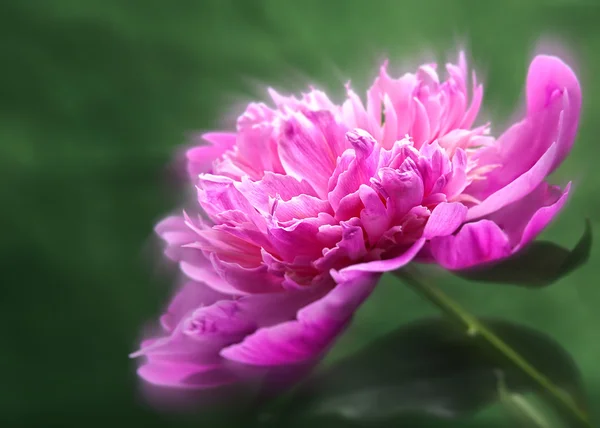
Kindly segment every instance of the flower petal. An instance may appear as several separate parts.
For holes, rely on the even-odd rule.
[[[389,228],[390,226],[390,219],[388,216],[386,208],[378,193],[367,185],[361,185],[358,192],[361,201],[364,207],[360,214],[361,223],[367,234],[369,243],[370,245],[374,245]]]
[[[207,388],[237,381],[239,373],[233,373],[219,354],[223,348],[239,342],[258,328],[265,328],[294,319],[299,309],[325,295],[323,290],[301,290],[284,293],[275,293],[222,300],[212,303],[206,301],[206,306],[200,304],[189,312],[179,322],[173,332],[166,336],[144,341],[140,350],[131,357],[145,356],[146,361],[139,369],[139,375],[151,384],[184,388]],[[189,290],[183,289],[184,294],[173,299],[176,306],[182,303],[182,299],[187,296]]]
[[[452,235],[431,239],[430,248],[431,253],[437,262],[443,267],[447,269],[463,269],[480,264],[506,257],[511,254],[511,249],[508,237],[493,221],[487,220],[479,220],[478,222],[465,224],[456,235]]]
[[[536,163],[547,154],[553,143],[557,146],[552,158],[544,160],[551,163],[544,166],[547,175],[556,169],[571,149],[577,129],[581,105],[581,92],[575,75],[563,62],[553,57],[539,56],[534,59],[530,67],[527,80],[527,115],[525,119],[511,127],[499,137],[495,143],[475,156],[479,167],[491,166],[496,168],[485,176],[485,180],[473,183],[465,192],[480,200],[484,200],[536,167]],[[473,214],[478,211],[494,212],[491,210],[476,207],[469,215],[469,219],[480,217],[485,214]],[[537,181],[530,186],[531,191],[542,181]],[[518,198],[507,201],[514,202]]]
[[[361,272],[386,272],[396,270],[404,266],[410,262],[422,248],[426,240],[422,238],[413,243],[412,245],[398,256],[387,260],[379,260],[353,265],[345,268],[336,273],[332,273],[336,281],[346,280]]]
[[[320,231],[321,226],[328,225],[333,225],[336,223],[334,219],[330,214],[324,213],[320,213],[317,217],[291,221],[269,225],[269,237],[277,253],[281,259],[291,262],[298,257],[305,257],[314,260],[321,256],[324,245]]]
[[[211,172],[213,162],[227,151],[234,147],[236,140],[236,133],[229,133],[214,132],[201,135],[201,138],[209,142],[211,144],[193,147],[186,152],[187,164],[187,169],[191,178],[195,180],[199,174]]]
[[[325,213],[333,215],[333,211],[328,201],[325,201],[313,196],[303,194],[293,197],[289,201],[284,201],[280,199],[273,199],[271,209],[274,220],[282,222],[313,217],[317,217],[321,213]]]
[[[167,257],[172,260],[178,262],[182,260],[198,257],[203,258],[202,253],[198,250],[194,249],[184,248],[183,245],[196,241],[196,233],[186,225],[185,220],[183,216],[169,216],[159,222],[155,227],[155,232],[159,237],[165,241],[166,245],[164,252]]]
[[[167,311],[160,319],[162,327],[167,331],[173,331],[180,321],[193,310],[203,305],[211,305],[220,300],[227,298],[227,295],[221,293],[202,283],[193,281],[187,281],[176,294],[169,305]]]
[[[225,283],[232,287],[236,290],[238,295],[249,294],[277,292],[282,290],[281,288],[282,278],[271,273],[265,263],[258,266],[252,267],[243,266],[237,263],[225,261],[219,258],[217,254],[214,253],[210,255],[210,259],[215,270]]]
[[[424,238],[429,239],[440,236],[446,236],[451,234],[458,229],[465,219],[467,212],[467,208],[461,203],[450,203],[442,202],[433,209],[425,227],[423,234]]]
[[[279,154],[283,167],[288,174],[300,181],[304,180],[310,183],[320,197],[324,199],[327,193],[327,183],[335,167],[336,158],[321,131],[309,120],[304,115],[296,114],[283,124],[283,129],[279,141]]]
[[[465,224],[456,235],[434,238],[430,241],[429,250],[436,261],[443,267],[451,270],[462,269],[506,257],[512,252],[508,236],[501,230],[497,224],[489,220],[480,220],[476,222]]]
[[[538,186],[550,172],[558,154],[559,145],[554,142],[532,168],[504,187],[493,193],[480,203],[469,209],[467,216],[467,220],[479,218],[492,213],[526,196]]]
[[[252,218],[260,222],[259,217],[251,204],[240,191],[236,188],[232,179],[222,176],[207,174],[203,174],[199,177],[198,186],[198,200],[203,209],[211,216],[219,215],[225,212],[233,210],[248,214]]]
[[[506,207],[490,216],[489,219],[498,224],[505,232],[509,237],[512,246],[517,250],[523,247],[537,236],[550,222],[554,217],[563,207],[567,199],[571,186],[571,182],[567,185],[564,191],[555,186],[550,186],[544,182],[526,197]]]
[[[249,336],[241,343],[230,346],[221,351],[221,355],[227,359],[246,364],[261,366],[271,366],[303,363],[320,357],[349,323],[353,314],[374,288],[379,277],[378,273],[355,275],[349,280],[338,284],[324,297],[305,307],[299,311],[296,320],[283,323],[271,327],[258,329],[254,334]]]
[[[398,170],[386,167],[379,170],[379,179],[373,182],[375,188],[387,201],[387,208],[389,217],[393,223],[399,223],[406,214],[414,207],[420,204],[424,195],[424,190],[423,181],[418,171],[410,159],[407,159],[402,166],[412,163],[412,167],[404,170]]]
[[[359,226],[353,225],[346,222],[341,222],[342,236],[341,240],[332,248],[323,250],[323,257],[314,262],[314,266],[321,271],[328,271],[333,268],[339,268],[366,257],[367,251],[365,245],[364,234],[363,229]]]
[[[265,213],[269,213],[269,197],[274,198],[278,196],[286,202],[295,196],[303,194],[311,196],[316,196],[316,194],[310,185],[305,181],[299,181],[292,176],[277,174],[270,172],[266,172],[262,179],[254,181],[246,177],[242,177],[241,182],[234,182],[234,186],[239,190],[254,207]]]
[[[140,377],[150,384],[161,386],[182,388],[187,389],[199,389],[212,388],[233,383],[237,380],[233,374],[220,363],[197,364],[165,361],[154,361],[140,366],[137,372]]]
[[[559,153],[552,170],[559,165],[569,152],[573,144],[577,130],[581,107],[581,91],[579,83],[575,74],[570,67],[557,57],[544,55],[540,55],[535,57],[530,66],[527,79],[527,108],[528,114],[534,114],[546,108],[552,98],[555,91],[564,91],[568,100],[564,112],[562,127],[559,143]]]

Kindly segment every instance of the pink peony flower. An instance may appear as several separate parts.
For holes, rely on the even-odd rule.
[[[269,90],[274,106],[253,102],[238,119],[236,131],[203,134],[209,145],[200,145],[187,151],[189,173],[198,191],[198,204],[208,218],[185,214],[164,219],[155,229],[166,243],[166,256],[177,262],[188,281],[161,319],[163,334],[144,342],[136,355],[147,357],[138,374],[152,384],[190,388],[204,388],[233,383],[241,378],[229,363],[268,368],[316,362],[348,324],[353,314],[373,289],[381,273],[398,269],[414,260],[436,263],[447,269],[463,269],[509,257],[532,241],[564,205],[569,191],[545,183],[545,179],[569,153],[576,134],[581,104],[580,84],[571,69],[555,56],[536,56],[526,77],[526,116],[496,138],[491,135],[489,125],[474,126],[484,93],[473,72],[471,83],[463,54],[456,65],[448,63],[446,80],[440,80],[434,63],[421,66],[417,72],[394,79],[388,75],[386,63],[367,93],[366,104],[347,85],[347,97],[342,105],[335,105],[323,92],[312,90],[298,99]]]

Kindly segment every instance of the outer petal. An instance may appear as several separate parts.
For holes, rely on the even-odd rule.
[[[197,257],[203,258],[201,251],[194,249],[183,248],[183,246],[196,240],[196,233],[186,225],[185,220],[183,216],[169,216],[159,222],[155,227],[155,233],[166,242],[165,255],[170,259],[178,262],[187,259],[193,259]]]
[[[546,183],[543,183],[532,192],[525,198],[504,208],[488,218],[498,224],[505,232],[509,237],[512,247],[521,248],[535,238],[550,222],[554,217],[563,207],[567,199],[571,186],[571,182],[567,185],[564,191],[555,186],[551,186]]]
[[[197,364],[163,361],[153,361],[141,366],[137,371],[138,375],[148,383],[159,386],[174,387],[188,389],[197,389],[212,388],[230,384],[238,380],[221,364]]]
[[[542,183],[545,178],[550,172],[553,165],[557,157],[559,148],[558,144],[554,143],[550,147],[532,168],[504,187],[493,193],[480,203],[469,209],[467,216],[468,220],[482,217],[492,213],[526,196]]]
[[[302,290],[301,291],[244,297],[233,300],[221,300],[211,304],[207,301],[207,306],[198,305],[180,320],[175,330],[167,336],[145,341],[142,345],[142,349],[131,356],[135,357],[146,356],[146,361],[140,368],[138,372],[143,379],[155,385],[200,389],[218,386],[238,381],[241,373],[232,371],[219,354],[224,347],[238,342],[258,328],[264,328],[282,323],[294,318],[298,310],[323,295],[321,290]],[[174,302],[177,307],[181,302]],[[190,290],[184,289],[185,294]]]
[[[262,328],[246,338],[243,342],[223,349],[221,355],[227,359],[247,364],[261,366],[269,366],[304,363],[319,358],[327,349],[348,324],[356,310],[371,292],[376,285],[379,274],[356,274],[334,287],[326,296],[300,310],[296,320],[284,323],[268,328]]]
[[[198,187],[198,199],[200,204],[209,215],[213,216],[221,214],[228,211],[239,211],[246,214],[250,218],[254,220],[259,224],[263,221],[245,196],[236,188],[232,179],[216,175],[204,174],[199,178]]]
[[[189,278],[208,285],[215,290],[224,291],[237,291],[224,281],[214,270],[211,263],[199,248],[190,247],[198,238],[192,219],[181,216],[170,216],[158,223],[155,228],[155,232],[167,243],[165,254],[172,260],[179,263],[180,270]]]
[[[131,356],[146,356],[146,363],[139,368],[138,374],[144,379],[152,384],[166,386],[175,386],[185,388],[199,388],[212,387],[232,382],[236,379],[224,368],[218,353],[222,347],[240,340],[247,334],[254,330],[255,326],[251,320],[241,318],[238,302],[225,300],[209,306],[196,308],[193,312],[180,321],[176,329],[168,336],[145,342],[142,349]]]
[[[388,214],[392,222],[398,222],[415,206],[419,205],[423,199],[424,191],[422,178],[413,163],[413,168],[401,171],[390,168],[380,168],[378,179],[373,182],[375,188],[386,198]],[[410,163],[408,158],[403,165]]]
[[[210,257],[212,265],[220,277],[229,285],[235,289],[237,295],[249,294],[268,293],[282,291],[281,284],[283,279],[269,272],[268,266],[265,263],[255,267],[246,267],[234,262],[227,262],[220,259],[214,252]]]
[[[260,103],[252,103],[247,106],[246,111],[238,118],[237,122],[236,159],[236,164],[245,172],[242,176],[247,174],[253,178],[260,178],[265,171],[272,171],[278,173],[283,172],[277,153],[276,139],[273,137],[275,112],[264,104]]]
[[[513,181],[523,181],[522,177],[537,169],[536,175],[549,174],[559,165],[571,149],[576,134],[581,106],[581,92],[575,75],[564,63],[557,58],[545,56],[537,56],[530,66],[527,81],[527,117],[507,130],[497,141],[495,145],[481,151],[477,158],[479,166],[498,166],[492,172],[487,174],[486,180],[471,185],[465,192],[481,200],[493,198],[506,187],[512,186]],[[498,206],[498,198],[495,199],[495,207],[488,206],[484,208],[485,203],[473,208],[469,213],[468,219],[481,217],[519,199],[520,197],[509,198]],[[522,192],[531,191],[540,184],[542,180],[533,180],[529,177],[530,184],[526,187],[520,186]],[[542,157],[544,166],[540,168]],[[551,160],[548,153],[552,152]]]
[[[505,233],[499,228],[497,224],[489,220],[481,220],[474,223],[469,223],[463,226],[457,234],[448,236],[435,238],[430,241],[430,251],[435,260],[443,267],[451,270],[462,269],[503,258],[511,254],[511,250],[509,239]]]
[[[498,260],[509,256],[518,251],[530,242],[545,228],[564,205],[570,189],[570,184],[562,194],[556,189],[543,183],[525,198],[495,213],[490,219],[486,219],[464,225],[456,235],[436,238],[432,239],[429,246],[430,253],[439,264],[448,269],[463,269]]]
[[[527,108],[528,114],[533,114],[546,108],[552,96],[555,91],[565,91],[568,101],[564,113],[561,133],[559,143],[559,155],[551,170],[558,166],[570,151],[577,131],[581,107],[581,91],[579,83],[575,74],[570,67],[558,58],[553,56],[539,55],[531,63],[527,79]]]
[[[228,150],[232,149],[236,141],[236,133],[225,133],[215,132],[203,134],[201,138],[209,142],[209,145],[197,146],[190,149],[186,152],[187,164],[187,169],[191,178],[195,180],[199,174],[204,173],[211,172],[213,161],[220,157],[224,153]]]
[[[193,281],[188,281],[182,286],[180,290],[175,296],[169,305],[166,312],[160,319],[161,324],[166,331],[173,331],[182,319],[192,311],[197,308],[203,305],[211,305],[220,300],[227,298],[225,294],[216,291],[202,283]]]

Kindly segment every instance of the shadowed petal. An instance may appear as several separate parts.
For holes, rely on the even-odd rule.
[[[237,294],[248,294],[276,292],[281,291],[282,278],[272,274],[269,270],[267,265],[263,264],[255,267],[246,267],[234,262],[227,262],[220,259],[214,252],[210,257],[213,267],[220,277],[229,285],[237,290]]]
[[[234,375],[221,364],[217,363],[198,364],[164,361],[152,361],[139,367],[137,372],[140,377],[151,384],[155,385],[188,389],[199,389],[212,388],[233,383],[237,380]]]
[[[233,345],[224,349],[220,355],[230,360],[251,365],[268,366],[303,363],[320,357],[328,349],[335,339],[346,327],[355,311],[371,292],[379,279],[379,274],[359,274],[337,285],[324,297],[305,307],[299,311],[296,320],[282,323],[272,327],[259,329],[253,334],[247,337],[242,343]]]
[[[546,183],[543,183],[532,192],[525,198],[506,207],[490,216],[489,219],[501,226],[501,227],[509,237],[511,244],[517,249],[521,248],[535,238],[550,222],[554,217],[562,208],[566,202],[571,186],[571,182],[567,185],[564,191],[555,186],[551,186]]]
[[[143,379],[155,385],[172,386],[183,388],[207,388],[241,380],[228,367],[226,363],[219,354],[223,348],[241,341],[258,328],[264,328],[294,319],[299,309],[323,296],[325,292],[317,290],[303,290],[284,293],[275,293],[243,297],[236,299],[224,299],[214,302],[206,301],[188,311],[179,321],[176,327],[169,335],[144,341],[140,350],[131,357],[145,356],[146,361],[140,368],[138,372]],[[173,301],[173,307],[189,306],[192,302],[184,302],[185,297],[190,297],[190,289],[185,289]]]
[[[408,264],[414,258],[424,245],[425,239],[423,238],[418,240],[413,244],[399,256],[385,260],[379,260],[353,265],[346,268],[342,269],[337,273],[333,273],[334,278],[339,282],[353,276],[360,272],[386,272],[396,270]]]
[[[169,305],[166,312],[160,319],[161,324],[166,331],[172,331],[183,318],[195,309],[203,305],[211,305],[220,300],[227,298],[226,294],[221,293],[202,283],[193,281],[187,281],[175,296]]]
[[[497,224],[489,220],[479,220],[478,222],[465,224],[456,235],[452,235],[431,239],[429,247],[432,255],[439,264],[443,267],[451,270],[456,269],[462,269],[503,258],[511,254],[511,248],[508,236],[499,228]]]

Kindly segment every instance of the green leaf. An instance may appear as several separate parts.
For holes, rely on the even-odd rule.
[[[449,421],[463,419],[504,398],[525,391],[540,392],[520,370],[501,358],[475,336],[469,335],[444,319],[431,319],[403,327],[375,341],[369,346],[310,379],[298,389],[281,414],[285,415],[285,424],[293,421],[301,426],[327,419],[332,423],[357,423],[370,426],[385,426],[390,422],[414,425],[425,420]],[[579,373],[571,357],[552,339],[529,328],[497,320],[484,320],[487,326],[501,337],[578,403],[584,402]]]
[[[573,250],[569,250],[551,242],[543,241],[536,241],[517,254],[498,263],[467,270],[452,272],[456,275],[466,279],[484,282],[511,284],[528,287],[543,287],[549,285],[570,273],[588,261],[592,245],[592,237],[591,222],[587,220],[584,232]]]

